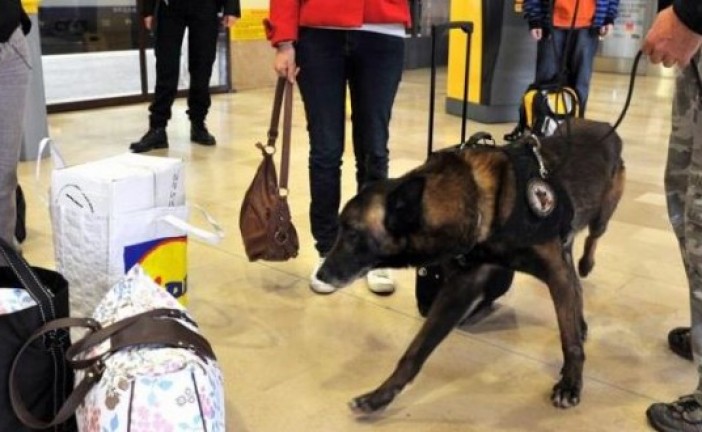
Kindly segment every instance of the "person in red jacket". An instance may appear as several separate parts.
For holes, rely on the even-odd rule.
[[[276,51],[274,67],[278,75],[298,83],[306,113],[310,143],[309,166],[311,197],[310,211],[311,229],[321,260],[312,273],[310,286],[316,293],[331,293],[335,288],[317,279],[316,271],[335,241],[338,228],[337,220],[341,197],[341,167],[344,148],[346,87],[350,92],[353,146],[356,162],[356,180],[358,189],[373,181],[386,178],[388,174],[388,145],[391,111],[402,73],[404,58],[404,38],[410,21],[408,1],[363,0],[270,0],[270,16],[266,23],[268,37]],[[368,273],[369,288],[377,294],[388,294],[394,292],[394,283],[386,269],[379,269]]]

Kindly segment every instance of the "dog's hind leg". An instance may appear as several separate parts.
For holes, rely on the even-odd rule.
[[[614,176],[612,186],[604,198],[600,211],[596,216],[589,224],[589,233],[585,241],[584,252],[578,264],[578,272],[581,277],[586,277],[592,270],[595,264],[594,257],[598,240],[605,232],[609,221],[614,212],[623,193],[625,178],[625,172],[623,163]]]
[[[463,267],[457,264],[455,260],[451,260],[441,265],[445,276],[444,285],[440,290],[430,309],[424,324],[398,363],[394,371],[376,390],[353,399],[349,405],[352,410],[361,414],[369,414],[379,410],[390,404],[395,397],[418,373],[426,360],[436,347],[450,332],[466,312],[475,307],[483,300],[485,282],[491,276],[494,266],[480,265],[469,267]]]
[[[582,374],[585,357],[583,345],[584,329],[582,290],[572,260],[572,255],[568,246],[564,247],[560,241],[554,241],[549,243],[534,247],[534,251],[538,255],[543,266],[543,273],[535,271],[535,275],[547,283],[555,308],[560,332],[562,349],[564,358],[560,381],[553,387],[551,398],[553,405],[562,408],[567,408],[577,405],[580,401],[580,394],[582,386]]]

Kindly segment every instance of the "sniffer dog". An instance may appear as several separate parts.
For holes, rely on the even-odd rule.
[[[571,120],[550,137],[537,141],[528,139],[509,146],[513,149],[522,146],[525,150],[513,158],[503,147],[481,145],[437,151],[422,165],[398,178],[378,182],[368,186],[346,204],[340,216],[340,230],[335,244],[317,274],[318,278],[337,287],[345,286],[374,268],[441,265],[444,281],[422,327],[390,376],[375,390],[354,399],[350,405],[353,410],[366,414],[382,409],[417,375],[429,355],[462,318],[493,293],[486,282],[503,278],[500,273],[518,271],[533,275],[547,285],[556,310],[564,361],[559,382],[552,389],[551,400],[555,407],[566,408],[579,404],[585,355],[583,345],[587,329],[583,314],[582,289],[578,275],[585,277],[593,268],[595,249],[623,193],[625,170],[621,155],[622,142],[608,124],[584,120]],[[583,254],[576,271],[572,256],[573,235],[587,227],[588,231]],[[518,168],[521,159],[536,159],[537,174],[524,174]],[[539,227],[534,219],[543,219],[546,223]]]

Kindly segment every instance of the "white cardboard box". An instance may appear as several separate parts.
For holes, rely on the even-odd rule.
[[[51,191],[52,205],[58,205],[79,208],[99,216],[115,215],[157,207],[173,207],[185,204],[184,169],[182,159],[141,155],[128,153],[87,163],[54,170],[52,174]]]

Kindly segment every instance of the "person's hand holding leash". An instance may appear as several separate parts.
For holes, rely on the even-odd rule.
[[[299,71],[299,67],[297,67],[295,59],[295,49],[293,43],[289,41],[279,43],[276,47],[276,53],[274,61],[274,69],[279,77],[286,77],[291,83],[295,83],[296,76]]]
[[[655,64],[662,63],[666,67],[670,67],[676,65],[683,67],[688,65],[692,57],[702,44],[702,35],[696,33],[687,27],[677,16],[672,7],[668,7],[658,14],[645,39],[642,51],[648,56],[650,61]]]

